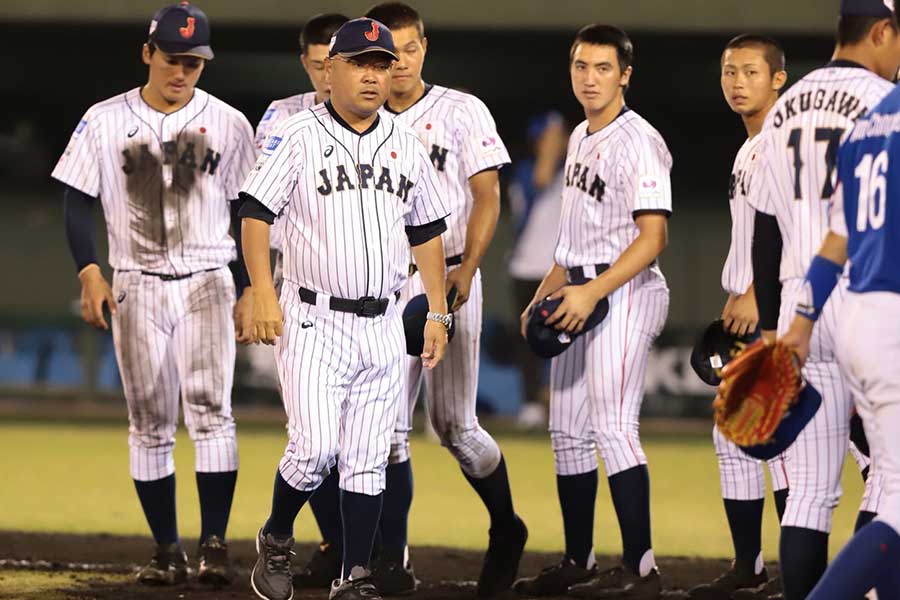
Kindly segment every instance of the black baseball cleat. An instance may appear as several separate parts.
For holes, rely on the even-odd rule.
[[[342,549],[338,547],[323,541],[302,570],[293,575],[293,582],[296,587],[308,589],[330,589],[333,581],[341,577],[342,561]]]
[[[405,566],[402,561],[394,561],[378,558],[371,561],[371,576],[379,592],[385,596],[400,596],[412,594],[417,590],[419,582],[416,578],[411,562],[407,561]]]
[[[293,589],[290,565],[294,541],[293,537],[285,539],[276,539],[270,534],[265,534],[261,528],[257,535],[256,544],[258,558],[253,568],[250,579],[251,587],[258,597],[268,600],[290,600],[293,596]]]
[[[355,566],[351,569],[350,577],[346,580],[335,579],[331,586],[331,590],[329,594],[329,600],[381,600],[382,597],[375,583],[371,573],[361,566]]]
[[[601,572],[593,579],[587,582],[573,585],[568,589],[568,595],[579,598],[595,599],[618,598],[633,600],[658,600],[661,595],[661,582],[658,570],[655,566],[647,576],[642,577],[623,567],[619,566],[609,570]]]
[[[516,578],[520,562],[528,536],[528,531],[523,521],[516,514],[514,524],[508,529],[496,529],[492,527],[489,532],[489,543],[477,585],[477,596],[484,598],[496,596],[510,589]]]
[[[172,585],[185,582],[187,578],[187,556],[180,544],[160,545],[156,546],[155,553],[150,562],[136,573],[136,581],[144,585],[157,586]]]
[[[696,586],[688,591],[690,600],[730,600],[734,592],[741,589],[756,588],[766,583],[768,579],[767,572],[765,568],[758,574],[754,574],[753,570],[734,563],[730,569],[722,574],[710,583]]]
[[[212,535],[200,543],[198,554],[198,582],[205,584],[218,587],[229,585],[232,580],[232,574],[228,558],[228,545],[217,536]]]
[[[564,557],[560,563],[544,568],[536,577],[523,578],[516,581],[512,588],[518,595],[531,597],[550,596],[565,596],[570,586],[588,581],[598,574],[596,565],[589,569],[577,566],[571,559]]]

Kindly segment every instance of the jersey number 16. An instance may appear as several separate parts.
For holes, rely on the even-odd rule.
[[[853,173],[859,181],[859,188],[856,225],[857,231],[863,232],[870,228],[875,231],[879,229],[885,224],[887,189],[887,182],[885,176],[888,170],[889,157],[887,151],[881,151],[874,159],[872,154],[865,154]]]

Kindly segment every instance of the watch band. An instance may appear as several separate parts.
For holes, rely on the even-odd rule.
[[[446,314],[435,312],[428,311],[426,315],[426,319],[440,323],[445,326],[445,328],[449,329],[451,325],[452,321],[452,314]]]

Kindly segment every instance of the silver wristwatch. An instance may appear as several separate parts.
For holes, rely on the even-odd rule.
[[[428,311],[425,319],[437,322],[443,325],[447,329],[449,330],[451,326],[453,318],[453,315],[449,313],[446,314]]]

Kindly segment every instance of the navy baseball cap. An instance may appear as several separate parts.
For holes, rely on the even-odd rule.
[[[841,0],[840,15],[845,16],[862,16],[882,18],[889,18],[893,16],[894,12],[894,0]]]
[[[167,6],[159,10],[153,18],[150,25],[148,40],[167,54],[193,56],[209,60],[214,59],[214,54],[210,46],[210,29],[207,17],[203,11],[186,1],[173,5]]]
[[[562,298],[555,299],[545,299],[535,305],[526,322],[526,340],[532,350],[537,356],[547,359],[557,356],[565,351],[577,337],[591,330],[604,320],[609,310],[609,303],[607,298],[601,299],[596,305],[593,311],[586,321],[581,331],[577,333],[570,333],[559,330],[545,322],[558,308],[562,302]]]
[[[329,57],[340,56],[346,58],[357,56],[365,53],[378,52],[388,55],[394,60],[398,60],[392,34],[386,26],[378,21],[367,18],[357,18],[349,21],[340,27],[331,39],[329,50]]]
[[[797,399],[784,416],[772,437],[767,443],[750,446],[738,446],[748,456],[761,460],[768,460],[781,454],[792,445],[800,433],[813,418],[816,414],[822,402],[821,394],[807,382],[801,390]]]

